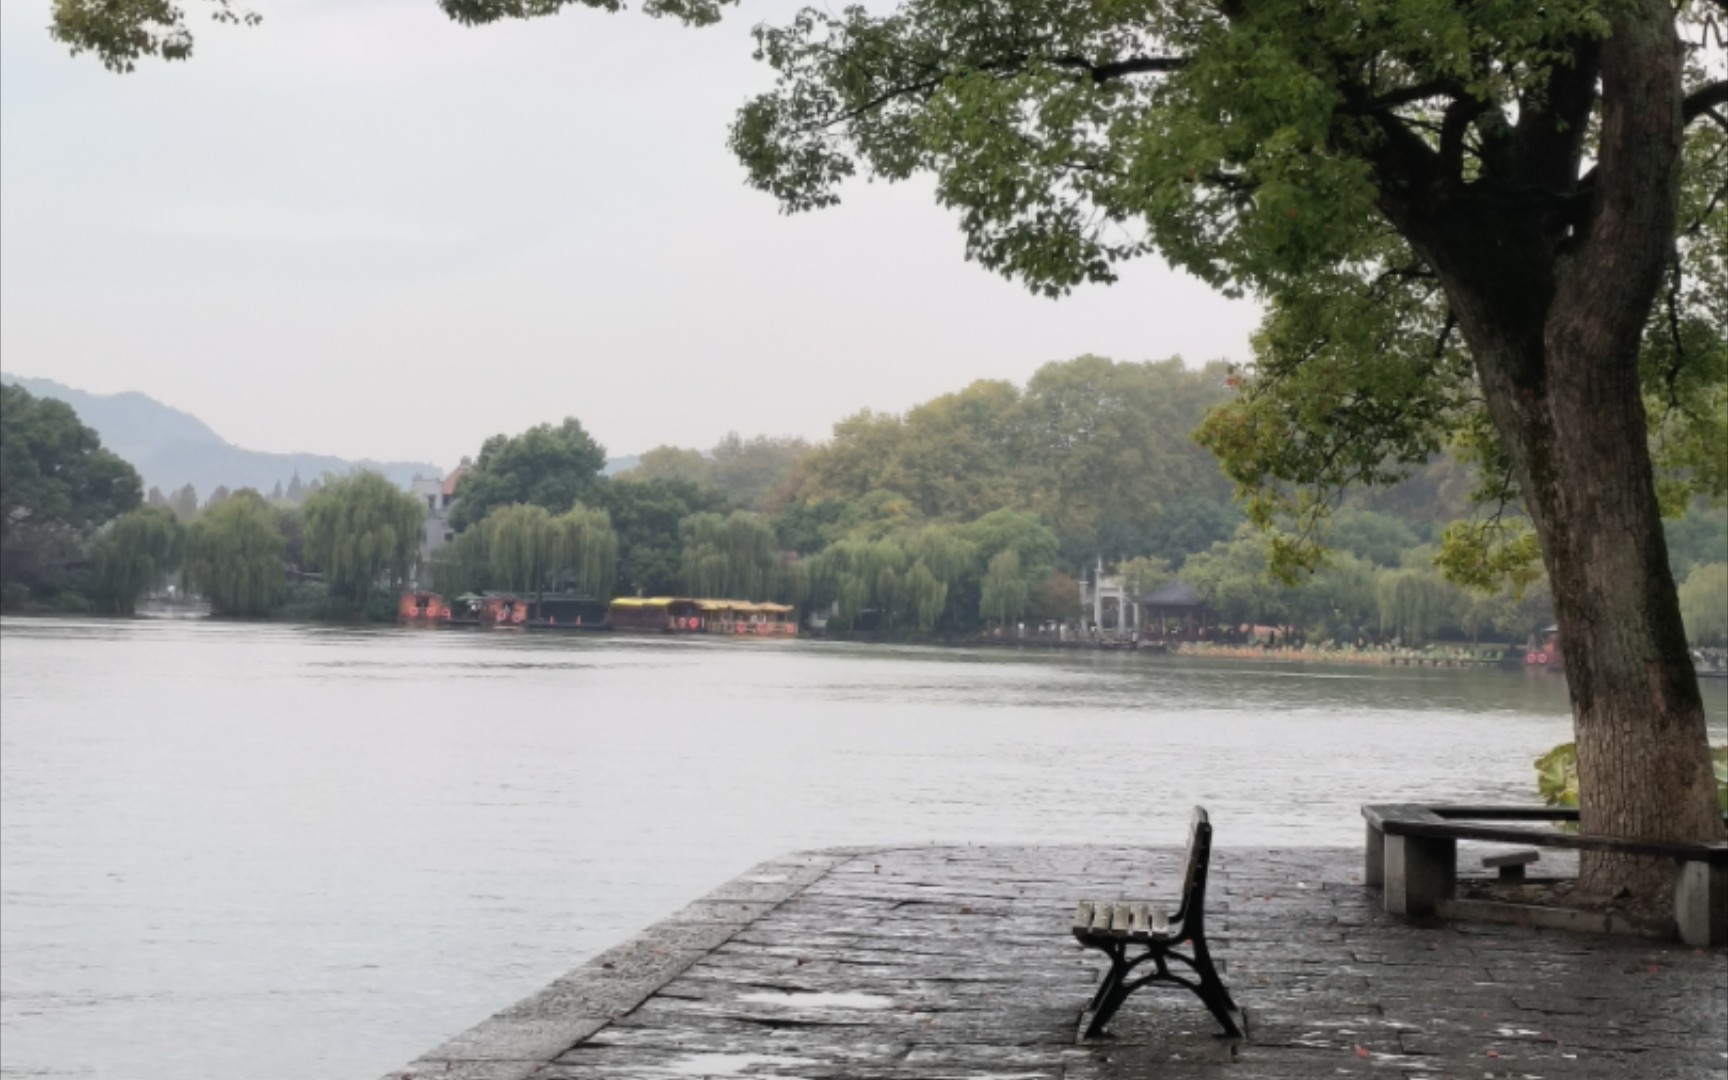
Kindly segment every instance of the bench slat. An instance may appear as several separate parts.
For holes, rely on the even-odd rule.
[[[1078,903],[1073,928],[1075,933],[1083,933],[1090,929],[1093,912],[1093,902],[1083,900]]]
[[[1145,903],[1138,903],[1131,906],[1131,934],[1136,937],[1143,937],[1147,935],[1150,927],[1149,905]]]
[[[1091,930],[1093,934],[1109,934],[1112,914],[1112,905],[1105,903],[1095,904],[1094,918]]]
[[[1130,934],[1131,920],[1131,914],[1130,905],[1123,903],[1113,904],[1111,931],[1116,937],[1126,937]]]

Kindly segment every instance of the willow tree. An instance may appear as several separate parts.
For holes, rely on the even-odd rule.
[[[1013,549],[1001,551],[991,559],[981,582],[980,615],[987,618],[992,618],[1001,626],[1025,613],[1030,597],[1030,588],[1023,574],[1019,552]]]
[[[777,572],[780,562],[775,535],[771,526],[759,516],[740,510],[724,516],[714,513],[699,513],[685,518],[678,527],[683,546],[682,566],[685,588],[698,595],[754,600],[768,599],[780,583]]]
[[[217,615],[260,616],[268,614],[280,601],[284,592],[283,536],[276,530],[270,508],[257,492],[244,488],[204,511],[188,526],[183,574],[187,588],[206,597]]]
[[[305,555],[322,573],[331,597],[361,611],[380,584],[389,589],[399,588],[407,579],[418,553],[426,514],[421,502],[376,472],[362,471],[332,480],[304,501],[300,512]]]
[[[100,532],[92,545],[91,557],[95,596],[101,609],[114,614],[131,615],[139,598],[180,565],[184,556],[185,532],[174,512],[164,504],[146,506],[121,515]]]
[[[483,532],[493,579],[511,591],[541,593],[546,587],[548,579],[557,568],[561,540],[560,529],[552,515],[542,506],[520,503],[495,508],[475,527]]]
[[[552,521],[557,534],[554,549],[554,576],[561,581],[568,581],[579,592],[601,599],[610,598],[615,583],[618,554],[618,540],[607,511],[578,504]]]

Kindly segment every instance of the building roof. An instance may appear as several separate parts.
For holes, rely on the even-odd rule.
[[[463,463],[447,475],[442,481],[442,496],[453,497],[460,479],[471,471],[472,467],[465,458]]]
[[[1155,591],[1138,597],[1138,602],[1143,605],[1155,607],[1182,608],[1203,606],[1204,601],[1191,588],[1178,579],[1174,579]]]

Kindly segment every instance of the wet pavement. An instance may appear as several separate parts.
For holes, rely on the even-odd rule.
[[[1345,849],[1215,850],[1208,896],[1208,942],[1249,1027],[1246,1042],[1226,1042],[1196,997],[1172,988],[1147,987],[1129,999],[1102,1040],[1081,1041],[1078,1023],[1102,970],[1101,955],[1081,948],[1067,931],[1077,899],[1176,900],[1184,853],[1181,849],[953,846],[807,853],[765,863],[394,1074],[396,1080],[611,1080],[702,1077],[908,1078],[1098,1080],[1119,1077],[1301,1078],[1341,1076],[1579,1078],[1728,1077],[1728,950],[1706,952],[1656,941],[1493,926],[1407,923],[1379,911],[1379,895],[1360,884],[1361,852]]]

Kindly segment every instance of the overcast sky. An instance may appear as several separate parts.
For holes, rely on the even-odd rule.
[[[964,261],[960,231],[923,183],[854,185],[838,209],[785,218],[770,197],[747,188],[724,140],[735,107],[768,84],[768,71],[750,59],[752,22],[781,20],[796,4],[755,4],[710,29],[582,9],[541,21],[466,30],[445,20],[432,0],[256,0],[265,23],[247,30],[198,25],[198,54],[187,64],[146,63],[130,76],[111,75],[89,56],[72,59],[47,36],[48,0],[6,0],[0,7],[0,356],[7,370],[102,392],[138,390],[195,414],[243,447],[453,463],[491,434],[575,414],[616,455],[664,443],[706,447],[727,431],[824,437],[835,420],[864,406],[894,411],[983,377],[1022,381],[1041,364],[1091,351],[1120,359],[1245,357],[1255,311],[1151,260],[1130,267],[1121,283],[1050,302]]]

